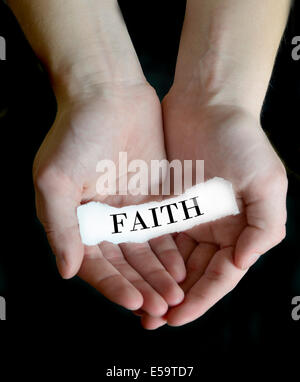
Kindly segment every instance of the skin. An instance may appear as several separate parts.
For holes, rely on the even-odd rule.
[[[58,103],[57,117],[35,159],[33,171],[36,194],[37,213],[46,231],[61,274],[66,278],[78,274],[111,300],[128,308],[141,317],[141,322],[145,329],[155,329],[166,323],[176,326],[185,324],[199,317],[234,287],[258,257],[280,242],[285,235],[287,179],[283,165],[260,127],[259,115],[289,10],[289,0],[251,0],[244,2],[237,0],[188,0],[173,86],[161,106],[154,91],[146,82],[115,0],[66,0],[62,2],[58,0],[9,0],[10,4],[31,44],[48,71]],[[100,159],[111,159],[117,162],[119,151],[128,151],[128,159],[144,159],[148,164],[151,159],[205,159],[205,179],[218,175],[232,181],[242,214],[197,227],[178,235],[159,238],[144,244],[114,246],[108,242],[94,247],[85,247],[81,244],[76,217],[76,206],[91,200],[102,201],[116,206],[147,201],[148,198],[100,196],[95,192],[97,178],[96,165]]]
[[[33,169],[35,184],[37,214],[47,233],[49,242],[57,258],[57,263],[61,274],[66,278],[77,274],[111,300],[129,309],[142,308],[153,316],[164,314],[169,307],[183,300],[183,293],[175,281],[181,281],[185,275],[185,267],[171,235],[142,244],[124,244],[120,246],[102,242],[99,246],[88,247],[82,245],[77,223],[76,208],[82,203],[90,201],[98,201],[117,206],[148,201],[149,197],[128,195],[124,196],[100,195],[96,193],[96,183],[99,175],[96,171],[96,164],[102,159],[109,159],[117,163],[119,152],[127,152],[129,163],[132,159],[141,158],[149,164],[151,159],[162,159],[165,155],[162,132],[160,105],[153,90],[146,85],[139,84],[125,89],[111,89],[102,96],[84,103],[65,105],[59,110],[54,124],[45,139],[36,156]],[[174,260],[170,263],[169,255]]]
[[[118,163],[118,152],[128,152],[128,162],[134,159],[141,159],[149,163],[151,159],[159,160],[166,157],[163,138],[161,107],[157,95],[146,81],[132,45],[116,1],[99,0],[67,0],[63,2],[59,0],[41,0],[13,1],[9,3],[34,49],[48,71],[57,100],[58,112],[54,123],[37,153],[33,167],[37,214],[44,227],[62,277],[69,278],[77,274],[112,301],[132,310],[140,308],[153,316],[165,314],[168,308],[182,301],[184,295],[177,283],[185,277],[184,263],[171,236],[162,237],[149,243],[114,246],[108,243],[92,247],[83,246],[80,238],[76,213],[76,208],[81,204],[92,200],[105,202],[115,206],[148,201],[144,197],[97,195],[96,184],[99,175],[96,171],[97,162],[103,159],[110,159]]]
[[[171,308],[163,318],[153,318],[146,314],[142,315],[142,325],[148,329],[156,329],[166,323],[173,326],[183,325],[198,318],[226,294],[231,291],[259,257],[276,245],[285,237],[287,177],[284,167],[260,126],[260,113],[279,44],[286,22],[289,9],[289,1],[272,2],[268,0],[243,2],[231,0],[222,3],[217,0],[188,0],[176,68],[174,83],[163,103],[165,142],[168,159],[204,159],[205,180],[218,175],[232,182],[242,214],[195,227],[189,231],[178,234],[175,240],[186,265],[187,277],[181,285],[186,297],[179,306]]]
[[[231,181],[236,192],[236,196],[241,214],[218,220],[211,223],[200,225],[188,231],[178,234],[175,240],[186,264],[187,276],[181,286],[185,294],[185,301],[178,306],[170,309],[160,324],[167,323],[173,326],[183,325],[201,316],[222,297],[233,289],[258,257],[279,243],[285,237],[285,224],[286,220],[285,199],[287,188],[287,182],[284,168],[256,120],[250,115],[240,110],[227,110],[227,107],[215,107],[211,110],[201,110],[199,105],[187,104],[181,98],[181,107],[177,109],[170,103],[176,101],[169,98],[164,102],[164,108],[172,107],[176,112],[166,112],[165,126],[167,147],[169,157],[197,159],[200,153],[205,162],[205,177],[210,178],[216,174]],[[155,320],[156,324],[148,317],[148,327],[159,325],[159,320]],[[183,138],[193,133],[193,141]],[[226,157],[226,166],[223,165]]]

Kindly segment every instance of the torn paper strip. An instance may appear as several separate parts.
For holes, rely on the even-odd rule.
[[[145,242],[153,238],[169,233],[184,231],[191,228],[196,225],[218,219],[226,216],[239,214],[239,211],[231,183],[221,178],[216,177],[189,189],[182,195],[164,200],[160,202],[154,202],[117,208],[98,202],[91,202],[78,207],[77,212],[81,237],[84,244],[89,245],[95,245],[103,241],[108,241],[117,244],[124,242]]]

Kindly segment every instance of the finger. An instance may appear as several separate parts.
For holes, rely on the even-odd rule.
[[[109,261],[120,273],[122,275],[142,294],[143,298],[143,305],[139,308],[153,316],[160,316],[166,313],[168,306],[165,300],[160,296],[158,292],[153,289],[127,261],[124,257],[122,252],[119,246],[113,244],[108,242],[102,242],[99,247],[107,261]]]
[[[175,306],[183,300],[184,296],[183,292],[174,279],[173,279],[160,262],[151,249],[148,243],[129,243],[119,245],[128,262],[142,277],[146,281],[163,297],[169,306]]]
[[[246,228],[242,232],[238,239],[235,252],[235,264],[242,269],[247,269],[263,254],[282,241],[285,236],[286,210],[286,199],[287,183],[284,177],[279,181],[274,175],[274,179],[266,185],[256,185],[256,188],[250,188],[248,193],[245,197],[247,224]]]
[[[144,328],[145,329],[149,330],[153,330],[158,328],[166,324],[166,320],[162,317],[154,317],[148,314],[144,311],[142,309],[138,309],[140,310],[133,311],[133,314],[139,317],[141,317],[141,323]]]
[[[107,298],[113,302],[122,306],[130,310],[137,310],[143,305],[143,298],[140,292],[125,278],[104,258],[102,253],[98,246],[85,247],[85,255],[80,269],[78,275],[85,281],[96,289]]]
[[[202,315],[218,301],[235,287],[241,278],[245,275],[246,271],[237,268],[233,262],[233,247],[228,247],[218,251],[213,257],[204,273],[188,292],[183,303],[176,307],[170,309],[166,316],[167,323],[172,326],[176,326],[183,325],[194,320]]]
[[[198,243],[188,235],[186,233],[182,232],[176,236],[175,241],[175,242],[180,253],[184,261],[185,262],[186,262],[189,256],[197,246]]]
[[[61,188],[56,182],[54,178],[51,183],[46,177],[46,180],[41,180],[35,184],[36,188],[36,204],[37,216],[43,225],[46,232],[49,243],[55,256],[59,272],[63,278],[70,278],[75,275],[78,271],[82,262],[84,251],[84,247],[81,240],[78,224],[76,211],[79,204],[79,196],[76,201],[76,192],[69,184],[65,185]]]
[[[153,317],[146,314],[144,314],[141,318],[141,323],[144,329],[150,330],[154,330],[159,328],[160,327],[165,325],[166,324],[166,320],[160,317]]]
[[[182,257],[176,245],[174,240],[171,235],[163,235],[163,236],[150,240],[149,243],[152,250],[156,255],[165,268],[175,280],[177,283],[181,282],[185,279],[186,275],[186,271],[184,262]]]
[[[186,264],[187,270],[187,276],[185,280],[181,285],[181,287],[186,294],[190,289],[200,278],[204,273],[213,255],[217,252],[218,248],[216,245],[208,243],[199,243],[198,245],[191,254],[188,259]]]

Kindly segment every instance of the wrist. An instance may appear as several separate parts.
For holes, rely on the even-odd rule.
[[[255,115],[259,116],[271,75],[278,47],[285,25],[289,9],[289,0],[283,0],[274,7],[270,1],[263,1],[239,2],[232,0],[221,2],[217,0],[188,0],[185,18],[182,31],[174,82],[174,87],[183,92],[190,89],[201,97],[213,104],[226,104],[243,108]]]
[[[169,119],[177,121],[180,120],[182,121],[175,126],[181,126],[188,131],[193,131],[198,129],[202,129],[206,126],[210,128],[213,126],[224,126],[224,121],[235,119],[248,119],[252,121],[251,126],[255,126],[260,127],[260,112],[254,112],[250,105],[236,102],[233,103],[224,93],[211,93],[207,90],[201,91],[194,84],[188,87],[179,86],[175,82],[163,101],[164,115]],[[172,130],[172,123],[168,125]]]
[[[105,84],[116,83],[139,83],[145,81],[141,68],[118,5],[117,0],[53,0],[49,1],[33,0],[10,0],[9,3],[33,49],[47,70],[57,99],[73,99],[90,96],[102,89]]]
[[[111,60],[112,64],[108,68],[104,63],[104,57],[99,57],[99,53],[95,54],[90,54],[85,57],[77,57],[73,60],[69,60],[53,70],[48,70],[52,86],[58,103],[65,102],[82,102],[87,101],[92,98],[97,98],[117,89],[121,89],[132,88],[140,86],[147,86],[147,82],[139,65],[127,65],[123,67],[118,63],[118,59],[115,57]],[[109,57],[105,59],[109,62]]]
[[[68,112],[77,114],[77,111],[82,110],[99,110],[104,107],[113,110],[118,113],[122,113],[124,108],[126,109],[128,105],[137,104],[135,102],[160,105],[160,103],[156,92],[150,84],[146,81],[129,81],[125,80],[121,82],[115,81],[100,82],[92,76],[82,86],[81,84],[75,89],[72,83],[66,87],[73,86],[72,93],[68,90],[68,93],[65,88],[58,93],[57,91],[56,94],[58,113],[63,113]]]
[[[209,106],[221,105],[241,109],[259,118],[261,110],[268,84],[271,71],[258,74],[259,70],[255,71],[249,71],[246,66],[241,62],[236,63],[230,56],[226,56],[212,48],[207,51],[202,57],[198,58],[194,57],[189,60],[185,57],[179,56],[176,69],[174,81],[171,92],[178,95],[181,93],[186,96],[192,96],[196,98],[198,104]]]

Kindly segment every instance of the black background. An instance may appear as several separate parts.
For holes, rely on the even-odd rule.
[[[104,368],[114,364],[126,367],[137,367],[142,361],[154,366],[162,363],[177,364],[191,363],[203,367],[209,354],[230,356],[237,351],[245,357],[245,364],[249,364],[248,352],[256,359],[258,352],[268,354],[272,351],[282,354],[295,348],[299,355],[300,321],[293,321],[291,317],[291,298],[300,294],[299,218],[300,168],[299,162],[300,146],[299,141],[300,61],[291,60],[292,37],[300,34],[300,1],[295,1],[279,52],[262,114],[262,125],[287,167],[289,179],[287,236],[285,240],[262,258],[250,270],[235,289],[201,318],[191,324],[178,328],[164,327],[152,332],[142,329],[137,318],[127,311],[111,303],[77,277],[67,281],[60,279],[42,228],[35,215],[34,194],[31,177],[31,168],[34,156],[55,117],[56,103],[47,76],[32,51],[14,17],[7,7],[0,3],[0,36],[5,37],[7,45],[7,61],[0,61],[0,114],[2,166],[2,209],[8,212],[2,220],[5,226],[2,243],[0,275],[0,295],[5,296],[7,301],[7,319],[14,324],[14,332],[21,336],[27,334],[31,341],[38,338],[47,347],[54,344],[52,363],[63,362],[57,358],[56,350],[62,353],[71,340],[79,358],[84,355],[91,356],[90,368],[97,368],[99,377],[103,375]],[[121,8],[147,78],[162,98],[172,84],[180,33],[185,9],[185,1],[120,1]],[[83,367],[79,361],[74,367],[79,369]]]

